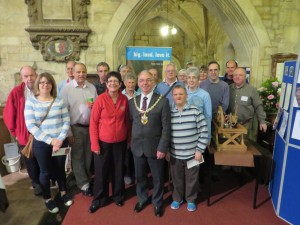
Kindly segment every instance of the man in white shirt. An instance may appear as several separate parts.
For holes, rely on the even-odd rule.
[[[76,179],[77,185],[85,196],[92,196],[92,190],[89,183],[91,174],[90,170],[92,157],[90,146],[89,127],[90,115],[93,102],[97,98],[97,93],[94,85],[86,81],[87,76],[87,72],[86,67],[83,63],[76,63],[73,68],[74,80],[72,81],[72,85],[68,85],[63,88],[61,92],[61,96],[64,100],[67,107],[69,111],[71,123],[71,128],[69,131],[68,140],[72,148],[71,155],[72,165],[72,169]]]

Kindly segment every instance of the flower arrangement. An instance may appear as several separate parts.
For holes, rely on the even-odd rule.
[[[268,113],[276,113],[278,110],[279,106],[279,102],[281,91],[281,82],[280,84],[277,78],[271,78],[267,80],[266,80],[258,90],[260,96],[262,100],[265,112]]]

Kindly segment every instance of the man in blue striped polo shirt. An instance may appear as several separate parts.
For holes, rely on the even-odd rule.
[[[178,209],[183,202],[184,198],[187,202],[187,211],[196,211],[196,206],[195,202],[197,198],[199,167],[199,163],[195,163],[200,161],[202,158],[202,154],[206,149],[208,142],[208,134],[207,123],[201,110],[187,102],[187,98],[188,96],[185,87],[178,85],[176,85],[173,90],[173,99],[175,104],[171,111],[171,135],[170,158],[171,172],[174,188],[172,196],[173,200],[171,207],[173,209]],[[190,160],[198,166],[188,168],[187,165]]]

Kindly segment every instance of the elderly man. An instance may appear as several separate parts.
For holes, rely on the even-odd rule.
[[[246,83],[246,71],[242,68],[238,67],[233,73],[233,79],[234,83],[230,85],[230,99],[229,112],[234,113],[237,106],[238,122],[245,125],[250,129],[252,124],[252,121],[255,115],[257,116],[259,123],[260,130],[264,132],[267,130],[267,126],[265,122],[266,117],[266,113],[264,112],[263,105],[257,90],[250,85]]]
[[[212,112],[213,118],[217,110],[218,106],[221,105],[224,113],[227,109],[229,104],[229,86],[223,81],[219,79],[220,65],[215,61],[211,61],[208,65],[208,79],[201,82],[200,87],[209,93],[211,98],[212,104]]]
[[[230,60],[226,62],[226,73],[223,78],[224,79],[221,79],[229,85],[233,83],[234,82],[233,79],[233,74],[234,70],[238,67],[238,63],[234,60]]]
[[[66,69],[68,78],[67,79],[62,81],[58,86],[58,93],[60,93],[63,87],[68,84],[72,83],[73,78],[74,80],[73,72],[73,68],[76,62],[72,60],[70,61],[68,61],[66,65]]]
[[[99,62],[96,67],[97,73],[99,77],[99,79],[98,79],[93,83],[97,91],[98,96],[99,95],[105,92],[106,89],[107,75],[110,70],[110,69],[109,65],[105,62]]]
[[[95,87],[90,83],[86,80],[87,76],[87,72],[86,67],[83,63],[76,63],[73,68],[74,79],[72,85],[68,85],[63,88],[61,92],[61,96],[64,100],[67,107],[69,111],[71,123],[71,128],[68,135],[69,136],[68,140],[72,147],[71,155],[72,165],[72,169],[76,179],[77,185],[85,196],[92,196],[92,193],[89,181],[90,177],[91,161],[92,157],[90,145],[89,125],[91,109],[93,104],[92,102],[96,99],[97,95]]]
[[[35,70],[30,66],[25,66],[20,69],[20,73],[22,81],[22,83],[14,88],[10,93],[7,100],[3,115],[4,121],[6,125],[12,136],[16,137],[16,138],[21,149],[26,145],[28,141],[29,133],[25,124],[24,114],[25,102],[26,100],[34,95],[33,91],[34,87],[34,83],[37,77]],[[40,172],[38,164],[35,158],[28,158],[24,157],[27,170],[33,186],[35,195],[41,195],[42,191],[39,182],[39,176]]]
[[[184,83],[181,82],[177,80],[177,71],[175,66],[173,63],[169,63],[171,64],[166,65],[165,72],[165,79],[157,85],[156,91],[163,96],[168,98],[171,107],[173,102],[172,93],[171,93],[174,86],[177,85],[185,86]]]
[[[158,70],[156,68],[152,67],[153,68],[148,69],[148,72],[153,76],[154,82],[154,86],[153,91],[158,94],[160,93],[157,91],[157,87],[159,79]],[[141,89],[138,86],[138,84],[136,84],[137,95],[141,93]]]
[[[144,209],[148,201],[148,175],[148,164],[152,173],[154,189],[152,195],[152,202],[154,206],[154,212],[157,217],[161,217],[163,213],[164,165],[165,161],[164,158],[168,150],[170,142],[170,131],[171,127],[170,123],[171,119],[169,103],[167,99],[153,92],[154,82],[153,76],[148,71],[144,70],[138,76],[138,84],[142,92],[141,94],[129,101],[130,118],[132,125],[131,148],[134,158],[135,170],[137,183],[136,188],[138,202],[135,206],[134,210],[137,214]]]

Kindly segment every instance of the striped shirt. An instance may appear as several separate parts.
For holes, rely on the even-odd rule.
[[[41,122],[45,116],[52,101],[43,102],[38,100],[35,96],[27,100],[25,104],[25,109],[24,113],[25,117],[25,121],[28,131],[33,135],[36,140],[42,141],[48,144],[51,144],[52,139],[55,138],[63,141],[67,136],[68,131],[70,127],[70,119],[69,114],[64,102],[61,98],[57,97],[52,106],[45,120],[41,123]]]
[[[208,139],[208,135],[207,124],[204,116],[202,112],[196,107],[187,103],[182,111],[178,111],[176,106],[173,107],[171,113],[171,140],[170,153],[172,157],[183,160],[193,158],[196,150],[203,153],[207,147]]]

